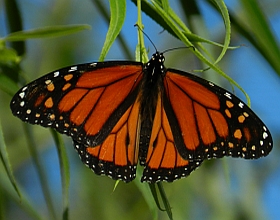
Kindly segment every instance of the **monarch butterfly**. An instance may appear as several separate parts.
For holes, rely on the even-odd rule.
[[[72,137],[75,147],[83,162],[97,174],[105,175],[128,182],[132,181],[136,175],[136,166],[138,162],[145,167],[141,180],[153,183],[159,181],[166,181],[171,182],[187,175],[200,166],[204,159],[219,158],[224,156],[241,157],[247,159],[254,159],[265,156],[272,150],[272,138],[268,129],[252,110],[237,97],[217,85],[189,73],[174,69],[166,69],[164,65],[165,58],[162,53],[156,52],[147,63],[124,61],[96,62],[67,67],[50,73],[28,84],[18,91],[13,98],[10,105],[13,114],[26,122],[56,129],[59,132]]]

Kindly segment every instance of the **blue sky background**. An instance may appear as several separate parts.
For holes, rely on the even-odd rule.
[[[32,80],[46,73],[62,67],[78,63],[83,63],[97,60],[105,38],[108,24],[102,19],[96,20],[100,15],[89,0],[82,3],[78,0],[64,1],[46,0],[26,0],[19,3],[23,15],[24,29],[31,29],[44,26],[58,24],[88,24],[92,26],[92,30],[76,34],[73,38],[64,37],[58,41],[54,39],[32,40],[27,41],[27,55],[24,59],[22,65],[24,70],[30,73],[28,77]],[[274,71],[254,48],[243,38],[239,36],[233,36],[233,45],[245,45],[236,50],[228,52],[224,60],[220,64],[225,72],[231,76],[250,96],[253,109],[266,124],[274,137],[274,148],[269,156],[259,161],[253,161],[256,169],[263,166],[268,168],[268,175],[260,192],[261,203],[266,217],[272,220],[280,218],[280,172],[279,147],[280,119],[279,113],[280,105],[280,80]],[[166,32],[161,33],[163,29],[148,17],[143,14],[143,22],[146,32],[156,45],[158,50],[163,50],[183,45],[175,39]],[[223,22],[220,16],[202,0],[198,0],[210,38],[222,40]],[[29,162],[24,165],[16,174],[29,196],[42,201],[42,195],[35,192],[40,191],[39,183]],[[137,20],[137,14],[136,7],[128,0],[127,7],[127,16],[122,34],[127,41],[133,55],[137,42],[137,31],[133,26]],[[181,51],[176,51],[166,55],[166,66],[180,69],[190,72],[197,67],[192,56],[186,55]],[[272,5],[280,6],[276,1],[267,0],[259,2],[264,8],[272,29],[280,42],[280,8],[276,9]],[[53,147],[45,152],[44,157],[45,164],[48,168],[52,186],[60,186],[60,181],[55,149]],[[237,162],[230,160],[228,166],[234,166],[228,171],[242,178],[249,174],[236,174],[234,169],[251,171],[246,161],[241,160]],[[122,52],[117,42],[115,43],[107,56],[107,60],[122,60],[127,59]],[[4,37],[7,33],[3,10],[3,4],[0,0],[0,35]],[[59,60],[60,54],[65,54],[67,44],[75,44],[75,51],[68,51],[69,57],[63,60]],[[233,178],[231,191],[237,196],[242,190],[239,186],[239,182]],[[237,1],[226,1],[229,8],[237,14],[239,7]],[[75,179],[77,171],[84,165],[71,166],[71,178]],[[79,162],[75,153],[70,155],[70,161]],[[154,50],[151,44],[146,39],[146,45],[153,54]],[[175,2],[171,1],[176,12],[180,13],[180,9]],[[53,20],[52,13],[54,18],[59,19],[60,9],[65,8],[60,20]],[[236,94],[245,101],[244,95],[236,89]],[[197,211],[193,218],[206,217]],[[224,80],[219,79],[216,83],[224,85]],[[59,188],[54,187],[55,194],[60,192]],[[229,84],[225,82],[225,86],[230,90]],[[41,145],[49,145],[52,143],[46,142]],[[2,117],[3,124],[8,122]],[[38,133],[46,132],[46,130],[39,130]]]

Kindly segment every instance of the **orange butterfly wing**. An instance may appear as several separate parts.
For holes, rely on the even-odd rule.
[[[183,158],[179,153],[175,145],[173,134],[162,102],[161,93],[158,98],[156,109],[148,150],[146,156],[142,158],[141,164],[145,166],[142,177],[141,181],[155,182],[164,180],[170,182],[188,175],[199,166],[202,164],[202,160],[193,161],[191,162]]]
[[[169,69],[166,73],[164,84],[166,96],[164,106],[167,111],[167,115],[178,151],[183,158],[193,161],[202,159],[229,156],[250,159],[258,158],[266,155],[272,150],[272,138],[267,128],[249,107],[234,95],[210,82],[188,73]]]
[[[59,70],[42,77],[34,81],[21,89],[14,97],[11,102],[11,107],[13,114],[25,121],[34,124],[39,124],[45,127],[51,127],[62,133],[72,136],[76,140],[87,145],[96,146],[101,144],[109,134],[115,125],[136,99],[139,88],[139,83],[142,77],[142,63],[133,62],[104,62],[85,64]]]
[[[138,138],[139,116],[139,102],[136,101],[133,105],[131,105],[116,124],[111,132],[107,137],[102,144],[94,147],[85,145],[78,142],[73,139],[75,148],[79,154],[82,161],[98,175],[106,175],[110,177],[115,180],[120,179],[126,182],[130,182],[135,178],[136,174],[136,167],[138,159]]]

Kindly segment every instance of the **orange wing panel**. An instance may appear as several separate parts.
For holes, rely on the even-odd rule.
[[[135,76],[131,77],[128,77],[122,80],[120,80],[109,86],[105,88],[105,89],[103,93],[100,97],[90,116],[86,122],[85,125],[85,129],[88,135],[96,135],[100,130],[104,124],[105,123],[116,108],[121,104],[131,91],[133,87],[135,84]]]
[[[124,166],[128,164],[136,164],[138,153],[137,148],[138,148],[136,139],[137,139],[138,118],[134,121],[130,120],[129,121],[130,117],[134,117],[139,114],[139,102],[135,102],[126,112],[117,123],[109,135],[101,145],[101,151],[100,149],[99,159],[104,161],[111,162],[118,166]],[[89,149],[91,148],[86,148]]]
[[[195,102],[194,105],[194,107],[196,115],[199,115],[199,117],[197,117],[197,123],[201,139],[205,145],[208,145],[216,141],[216,137],[214,129],[210,119],[207,112],[206,108]]]
[[[70,115],[70,120],[77,125],[81,125],[86,119],[96,104],[99,99],[101,95],[104,90],[104,88],[97,88],[97,89],[89,91],[88,92],[83,98],[76,106],[73,110]],[[78,89],[74,89],[74,91],[76,90]]]
[[[141,181],[147,181],[152,183],[163,180],[171,182],[182,177],[189,175],[194,169],[200,165],[202,161],[192,162],[191,163],[187,160],[183,159],[180,155],[174,143],[174,139],[168,119],[165,111],[163,107],[162,98],[159,96],[157,104],[156,109],[151,136],[146,159],[146,163],[143,175]]]
[[[190,155],[200,146],[208,146],[218,141],[217,138],[216,131],[220,137],[226,137],[228,134],[228,124],[224,116],[219,112],[220,108],[220,102],[218,96],[201,84],[183,75],[167,71],[164,84],[169,101],[174,112],[180,128],[183,141]]]
[[[147,166],[151,169],[168,168],[175,168],[176,160],[179,155],[174,143],[174,139],[171,130],[165,111],[163,107],[161,97],[159,97],[158,100],[152,131],[151,137],[148,150],[146,161]]]
[[[139,103],[137,100],[133,105],[128,108],[126,112],[122,116],[106,139],[101,145],[93,147],[87,146],[75,141],[75,146],[83,162],[87,164],[95,173],[100,175],[102,174],[107,175],[115,179],[120,179],[126,182],[128,182],[134,179],[136,174],[136,166],[138,158],[138,138],[139,116]]]
[[[219,109],[220,107],[220,102],[218,98],[214,93],[209,90],[204,86],[182,75],[181,75],[168,71],[166,75],[166,79],[171,83],[171,82],[176,85],[176,87],[180,88],[186,95],[190,97],[190,99],[194,100],[204,106],[214,109]]]
[[[134,75],[139,73],[139,69],[140,67],[142,71],[142,67],[138,65],[119,65],[115,66],[96,69],[92,71],[88,71],[82,74],[78,81],[76,86],[79,87],[93,89],[97,87],[105,87],[118,81]]]
[[[113,162],[114,160],[113,155],[114,157],[115,149],[115,135],[111,134],[110,134],[101,145],[101,146],[98,158],[100,159],[100,160]]]
[[[94,70],[81,73],[81,75],[77,80],[75,87],[65,94],[58,103],[58,108],[61,114],[63,115],[61,123],[64,126],[71,124],[71,137],[87,144],[91,143],[94,144],[96,140],[92,139],[92,142],[86,141],[82,141],[83,138],[89,138],[95,136],[98,138],[99,133],[110,117],[134,90],[139,84],[142,78],[142,65],[118,65],[114,66],[97,67]],[[102,65],[102,63],[98,63],[98,65]],[[67,77],[71,81],[71,77]],[[63,123],[63,121],[67,121],[67,123]],[[74,77],[71,73],[70,76]]]
[[[227,137],[229,134],[228,126],[227,122],[225,118],[220,112],[213,110],[208,110],[210,116],[219,135],[219,136],[223,137]]]
[[[59,103],[58,105],[58,109],[62,112],[67,112],[73,108],[82,98],[88,91],[87,89],[81,89],[77,88],[70,91],[65,95]]]
[[[182,134],[182,137],[186,146],[189,150],[194,150],[198,147],[199,143],[199,136],[198,132],[196,128],[196,121],[194,108],[192,99],[184,93],[184,91],[179,88],[179,87],[166,77],[167,80],[165,81],[167,85],[166,88],[168,88],[170,102],[173,109],[178,120]]]

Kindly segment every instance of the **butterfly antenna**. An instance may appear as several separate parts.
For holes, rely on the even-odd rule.
[[[194,50],[196,49],[194,48],[196,47],[192,46],[185,47],[187,46],[183,47],[178,47],[172,48],[165,50],[162,52],[163,54],[167,52],[179,49],[183,49],[192,48]]]
[[[158,51],[155,45],[148,35],[140,28],[138,24],[133,25],[138,28],[147,38],[151,43],[155,49],[155,51]]]

